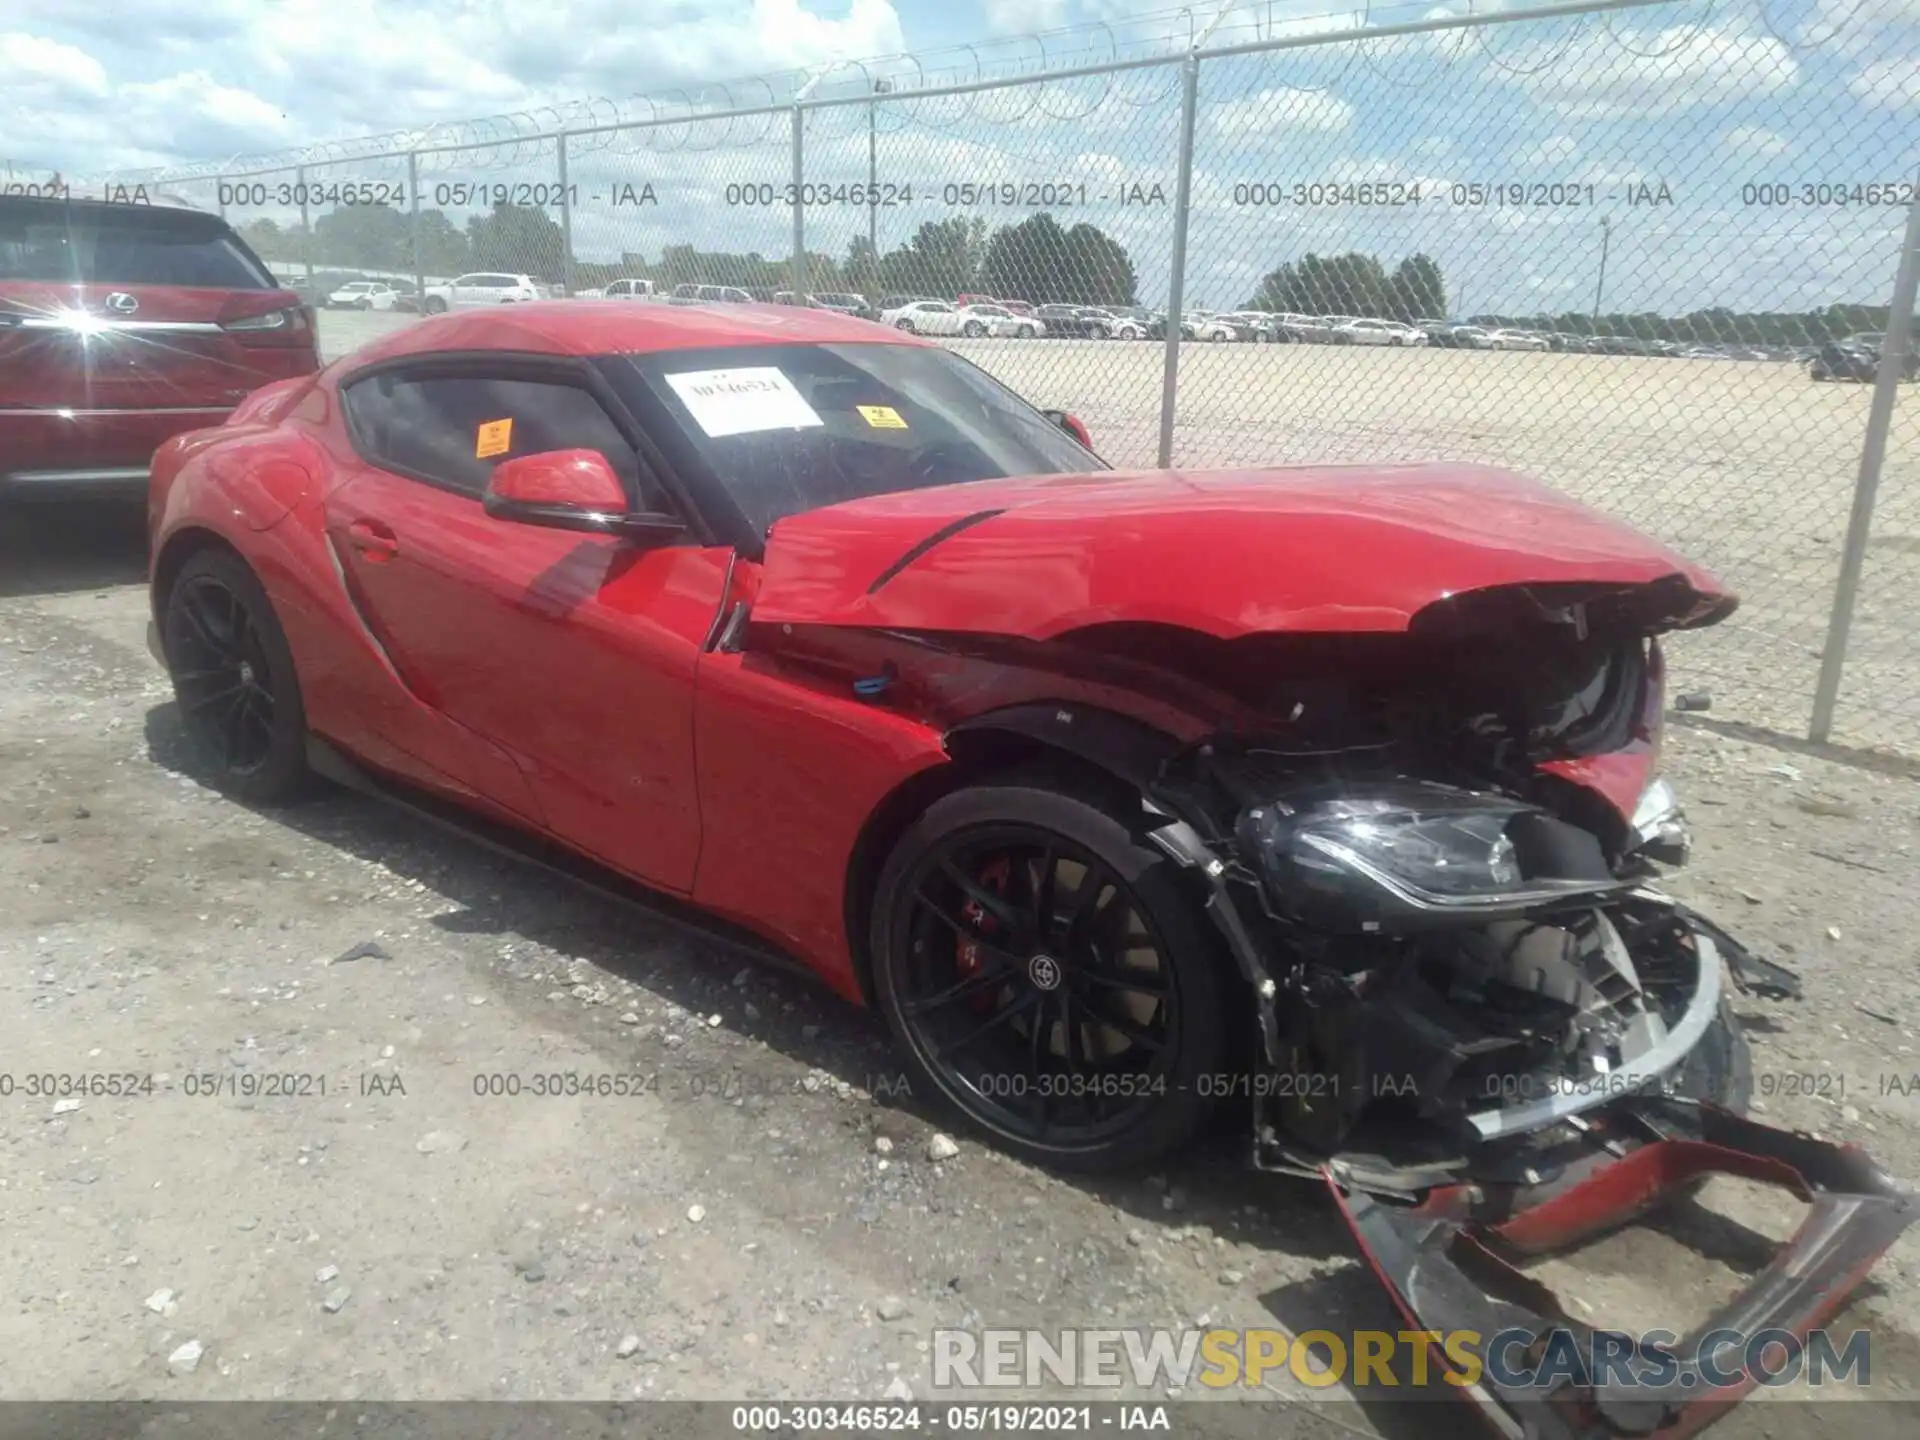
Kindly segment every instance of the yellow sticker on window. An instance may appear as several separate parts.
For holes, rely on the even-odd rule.
[[[488,458],[505,453],[511,448],[512,418],[506,418],[483,423],[477,428],[475,458]]]
[[[871,428],[902,429],[908,428],[907,424],[894,408],[887,406],[870,406],[865,405],[855,407]]]

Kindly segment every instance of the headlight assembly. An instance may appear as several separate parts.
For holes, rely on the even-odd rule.
[[[1372,931],[1493,918],[1620,886],[1594,836],[1537,808],[1500,796],[1414,782],[1253,807],[1241,818],[1240,840],[1280,908],[1326,928]]]

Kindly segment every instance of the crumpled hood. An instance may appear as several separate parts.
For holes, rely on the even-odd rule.
[[[993,480],[892,494],[822,508],[780,520],[770,532],[754,621],[987,633],[1043,640],[1102,622],[1149,622],[1183,626],[1226,639],[1257,632],[1393,632],[1435,601],[1492,587],[1538,585],[1662,586],[1673,597],[1652,628],[1708,623],[1731,611],[1733,601],[1713,576],[1646,536],[1525,477],[1489,466],[1409,465],[1097,473]]]

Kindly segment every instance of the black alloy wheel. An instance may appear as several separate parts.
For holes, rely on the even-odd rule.
[[[920,1081],[1009,1149],[1045,1163],[1092,1170],[1130,1168],[1149,1162],[1194,1136],[1214,1090],[1201,1076],[1217,1070],[1225,1049],[1219,963],[1194,899],[1171,875],[1171,862],[1146,849],[1108,812],[1058,792],[1009,786],[964,790],[938,803],[910,830],[882,877],[875,915],[875,990],[920,1092]]]
[[[306,782],[304,711],[290,651],[266,594],[244,562],[229,552],[207,549],[189,559],[172,585],[162,621],[162,642],[182,719],[193,745],[212,768],[221,787],[247,800],[270,801],[293,798]]]

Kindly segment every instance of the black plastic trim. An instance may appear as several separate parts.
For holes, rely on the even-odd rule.
[[[872,596],[915,561],[940,544],[965,530],[1005,512],[1005,506],[977,511],[941,526],[910,547],[880,573],[870,584],[866,593]]]

